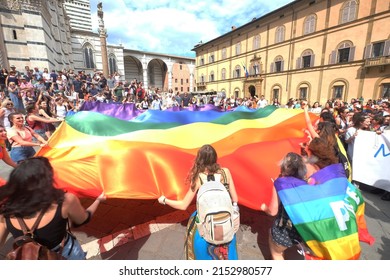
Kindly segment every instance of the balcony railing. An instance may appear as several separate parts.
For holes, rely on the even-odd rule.
[[[388,65],[390,64],[390,57],[388,56],[382,56],[380,57],[370,58],[365,60],[364,67],[372,67]]]

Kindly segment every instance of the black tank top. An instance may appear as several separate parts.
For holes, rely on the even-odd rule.
[[[62,203],[63,202],[59,203],[54,216],[52,220],[48,224],[43,227],[36,229],[34,233],[36,237],[36,241],[46,246],[50,249],[55,247],[61,243],[66,234],[67,219],[63,219],[61,212],[62,207]],[[6,222],[6,226],[7,228],[14,238],[16,238],[23,235],[23,231],[15,228],[11,223],[9,218],[5,218]]]

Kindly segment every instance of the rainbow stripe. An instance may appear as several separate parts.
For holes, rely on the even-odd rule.
[[[149,110],[127,121],[96,112],[82,111],[68,117],[52,136],[47,147],[42,148],[37,154],[48,157],[56,171],[56,179],[59,187],[82,195],[97,196],[103,189],[109,197],[124,198],[154,199],[163,194],[172,199],[183,197],[188,189],[185,179],[199,148],[205,144],[212,144],[217,150],[220,164],[229,168],[233,176],[240,203],[253,209],[259,209],[261,204],[270,202],[273,183],[271,178],[276,178],[279,172],[278,163],[286,153],[292,151],[299,152],[299,143],[306,141],[304,116],[302,110],[277,109],[272,106],[260,110],[239,109],[227,112],[212,109],[201,111],[155,111]]]
[[[316,185],[309,185],[304,181],[289,177],[279,178],[275,181],[275,186],[281,201],[292,222],[303,239],[317,257],[321,259],[338,260],[359,259],[361,251],[359,240],[372,244],[374,240],[368,233],[364,217],[364,200],[359,190],[346,179],[342,164],[335,164],[326,167],[313,174],[312,178]],[[360,234],[361,230],[364,235]]]

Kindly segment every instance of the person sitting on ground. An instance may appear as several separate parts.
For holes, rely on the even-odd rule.
[[[48,159],[44,157],[35,157],[26,160],[18,165],[11,173],[8,181],[4,186],[0,188],[0,248],[4,243],[9,233],[11,233],[14,239],[24,234],[18,222],[17,218],[22,218],[25,222],[28,228],[31,228],[41,213],[43,213],[42,219],[39,223],[34,235],[37,241],[51,250],[59,252],[64,239],[65,241],[61,254],[65,258],[71,260],[80,260],[85,259],[86,254],[82,249],[78,241],[67,232],[67,223],[75,227],[88,223],[102,201],[106,199],[105,193],[101,193],[93,203],[85,210],[77,196],[55,187],[54,171]]]

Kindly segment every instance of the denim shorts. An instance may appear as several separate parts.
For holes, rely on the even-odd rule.
[[[16,163],[18,163],[18,162],[34,156],[36,152],[34,148],[30,146],[26,146],[24,147],[12,147],[10,154],[11,159]]]
[[[65,259],[70,260],[86,260],[86,252],[84,252],[79,242],[76,237],[69,233],[67,233],[67,238],[62,251],[62,255]],[[50,250],[54,251],[58,251],[61,245],[59,245],[52,249]]]

